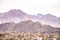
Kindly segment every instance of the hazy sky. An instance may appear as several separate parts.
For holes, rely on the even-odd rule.
[[[10,10],[11,9],[20,9],[29,14],[34,14],[34,15],[38,13],[45,14],[49,13],[53,15],[60,16],[60,0],[0,0],[0,12],[5,12]]]

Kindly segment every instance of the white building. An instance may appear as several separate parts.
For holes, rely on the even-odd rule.
[[[42,37],[37,37],[37,40],[42,40]]]
[[[56,40],[56,38],[53,38],[53,40]]]

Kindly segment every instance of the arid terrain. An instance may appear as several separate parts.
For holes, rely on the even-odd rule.
[[[44,15],[40,14],[36,15],[29,15],[24,12],[20,10],[15,10],[17,9],[13,10],[8,11],[10,12],[1,13],[0,16],[0,40],[60,40],[60,27],[59,29],[60,25],[60,17],[57,17],[50,14]]]
[[[55,34],[51,34],[49,35],[36,33],[32,34],[34,33],[30,33],[18,32],[6,32],[4,33],[0,32],[0,40],[60,40],[60,35]]]
[[[0,24],[0,40],[60,40],[60,28],[53,27],[49,25],[44,25],[38,22],[34,22],[30,20],[26,20],[28,21],[23,21],[19,23],[15,23],[13,22]]]

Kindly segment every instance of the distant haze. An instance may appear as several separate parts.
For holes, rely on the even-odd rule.
[[[32,15],[36,15],[38,13],[45,14],[49,13],[56,16],[60,17],[60,0],[0,0],[0,11],[1,13],[6,12],[12,9],[20,9],[27,13]]]

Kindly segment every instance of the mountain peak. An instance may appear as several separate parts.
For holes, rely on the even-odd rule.
[[[12,9],[9,11],[4,13],[5,17],[7,16],[14,17],[20,17],[24,15],[26,15],[26,13],[19,9]]]
[[[46,13],[46,16],[57,17],[53,15],[48,13],[47,15]]]
[[[40,17],[44,15],[39,13],[38,12],[37,17]]]
[[[8,12],[23,12],[19,9],[13,9]]]
[[[26,13],[19,9],[12,9],[7,12],[4,13],[7,15],[13,15],[17,14],[21,15],[22,14],[26,14]]]
[[[43,15],[39,13],[38,13],[37,15]]]

